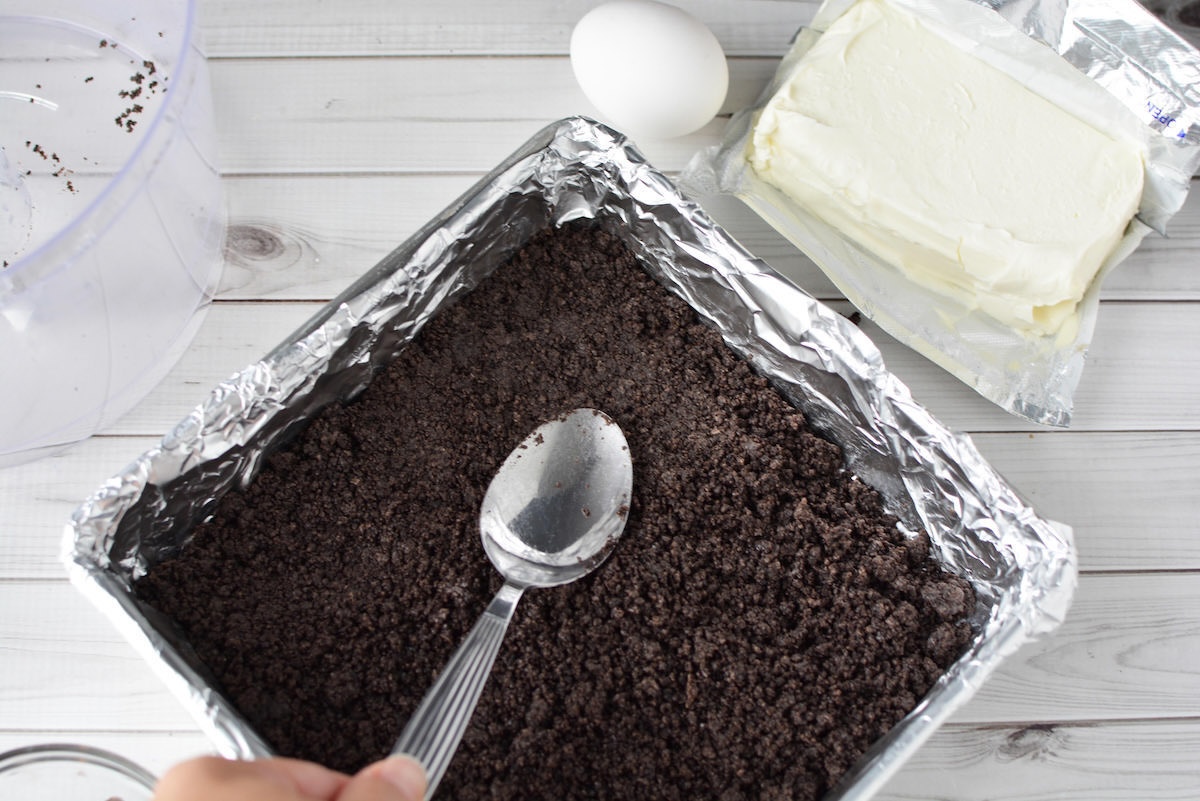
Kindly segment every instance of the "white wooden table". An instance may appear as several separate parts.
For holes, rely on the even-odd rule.
[[[566,52],[571,26],[597,0],[345,0],[341,2],[206,0],[201,11],[213,81],[231,226],[223,288],[196,340],[173,372],[137,409],[109,430],[63,454],[0,473],[0,749],[50,740],[90,743],[114,749],[159,772],[178,759],[210,750],[190,718],[112,627],[67,584],[58,556],[63,523],[78,502],[183,416],[215,383],[257,358],[547,122],[576,113],[596,114],[574,83]],[[880,796],[885,799],[1067,800],[1200,799],[1200,236],[1200,195],[1195,194],[1165,239],[1154,236],[1106,283],[1101,317],[1070,431],[1047,431],[1008,416],[866,323],[892,368],[945,423],[971,433],[984,453],[1046,515],[1075,527],[1083,573],[1070,619],[1053,636],[1025,648],[921,751]],[[794,30],[810,18],[814,6],[794,0],[705,0],[687,5],[713,28],[732,59],[728,111],[748,104],[764,84]],[[712,204],[711,210],[741,242],[819,297],[844,304],[826,278],[735,201]],[[638,142],[653,164],[677,172],[695,150],[718,139],[719,120],[697,134],[678,140]]]

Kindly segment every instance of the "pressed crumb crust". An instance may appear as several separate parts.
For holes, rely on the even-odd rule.
[[[387,754],[398,732],[501,582],[479,545],[478,509],[487,485],[506,454],[538,424],[575,407],[601,408],[623,426],[634,461],[634,494],[626,533],[605,566],[576,584],[526,593],[439,797],[462,799],[816,799],[915,704],[969,643],[974,596],[967,582],[942,572],[930,557],[927,537],[904,537],[874,491],[845,472],[839,448],[811,433],[802,417],[683,303],[650,279],[618,239],[592,228],[573,227],[541,233],[480,287],[430,322],[415,342],[354,403],[328,408],[289,449],[273,456],[248,490],[229,494],[182,555],[153,569],[135,588],[140,597],[176,621],[227,697],[279,752],[351,771]]]

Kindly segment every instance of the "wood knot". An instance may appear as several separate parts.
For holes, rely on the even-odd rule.
[[[998,750],[997,756],[1003,761],[1031,760],[1040,761],[1055,757],[1063,744],[1064,738],[1053,724],[1035,724],[1014,731],[1007,735]]]
[[[281,257],[287,249],[279,233],[260,225],[252,224],[233,224],[228,227],[226,238],[226,260],[237,263],[269,261]]]
[[[221,292],[254,292],[271,294],[285,291],[298,281],[288,273],[298,266],[311,266],[319,261],[316,251],[307,243],[301,232],[289,230],[270,223],[254,221],[243,221],[227,226],[224,252],[226,268],[222,275]]]

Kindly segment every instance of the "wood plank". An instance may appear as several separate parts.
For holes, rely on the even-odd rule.
[[[1112,304],[1104,312],[1125,330],[1099,340],[1080,395],[1077,427],[1069,433],[1038,432],[1000,411],[920,357],[875,332],[889,364],[940,417],[953,427],[967,430],[1029,432],[976,434],[982,452],[1047,516],[1059,518],[1076,528],[1086,570],[1195,569],[1200,542],[1194,535],[1197,512],[1197,409],[1198,355],[1181,353],[1184,366],[1174,384],[1156,370],[1154,325],[1161,324],[1182,342],[1196,341],[1200,326],[1192,304]],[[58,536],[69,512],[102,481],[151,444],[203,400],[216,384],[262,356],[312,314],[316,303],[215,304],[195,342],[173,371],[142,403],[106,433],[61,456],[1,471],[0,507],[8,509],[5,536],[0,538],[0,577],[61,575],[57,560]],[[1149,336],[1141,340],[1133,333],[1149,329]],[[1088,431],[1118,431],[1103,435],[1084,434]]]
[[[1115,303],[1103,303],[1083,374],[1076,393],[1071,431],[1143,431],[1196,430],[1200,423],[1200,351],[1193,343],[1200,341],[1200,322],[1195,303]],[[948,374],[905,346],[901,345],[868,320],[860,326],[878,345],[888,366],[937,417],[952,428],[973,432],[1044,430],[1008,414],[983,399],[963,383],[947,380]]]
[[[1039,432],[1026,434],[979,434],[972,436],[982,455],[1044,516],[1073,526],[1082,571],[1200,570],[1200,544],[1196,521],[1200,519],[1200,435],[1195,432],[1139,432],[1129,433]]]
[[[1142,801],[1149,797],[1166,801],[1191,801],[1200,796],[1200,772],[1193,757],[1200,751],[1200,723],[1193,721],[1151,721],[1128,723],[978,727],[950,724],[937,731],[876,797],[876,801]],[[32,731],[0,731],[0,751],[45,742],[73,742],[107,749],[134,760],[158,776],[183,759],[213,751],[207,740],[197,731],[157,732],[36,730]]]
[[[229,373],[258,358],[329,298],[547,122],[569,114],[594,112],[576,86],[564,53],[572,24],[598,0],[396,3],[365,0],[300,5],[290,0],[202,0],[202,20],[210,52],[230,207],[237,232],[222,294],[194,347],[158,390],[113,430],[62,456],[0,473],[0,683],[0,749],[41,741],[70,740],[108,746],[158,772],[185,756],[209,750],[190,718],[111,626],[63,580],[57,554],[64,515],[99,481],[154,441]],[[1004,414],[905,348],[877,334],[889,364],[950,426],[973,431],[981,449],[1041,511],[1074,524],[1084,570],[1076,604],[1061,631],[1018,652],[884,790],[880,800],[1135,801],[1200,797],[1200,538],[1195,537],[1200,473],[1200,356],[1194,351],[1200,330],[1200,198],[1191,198],[1165,239],[1153,235],[1106,283],[1100,325],[1070,432],[1045,432]],[[725,112],[746,106],[767,81],[796,26],[809,17],[818,0],[696,0],[687,7],[711,25],[731,56],[734,85]],[[814,266],[730,198],[730,230],[755,251],[824,299],[840,296]],[[640,143],[651,163],[671,173],[722,134],[723,119],[690,138]]]
[[[66,575],[60,556],[65,527],[73,511],[107,479],[119,471],[140,453],[154,446],[158,439],[153,437],[106,437],[92,437],[66,452],[23,465],[0,470],[0,509],[4,509],[4,527],[0,540],[0,580],[22,578],[61,579]]]
[[[1108,721],[1143,718],[1200,719],[1200,573],[1084,575],[1067,622],[1049,638],[1028,645],[1010,658],[953,719],[959,724]],[[109,729],[118,720],[124,730],[175,731],[191,729],[181,704],[168,699],[164,687],[113,626],[65,581],[12,581],[0,582],[0,607],[8,612],[0,621],[0,649],[6,678],[0,685],[0,724],[6,729]]]
[[[566,56],[494,58],[429,58],[243,59],[214,60],[210,65],[222,170],[233,174],[427,172],[485,172],[548,123],[577,113],[608,121],[587,99],[575,80]],[[665,172],[679,171],[696,151],[719,142],[729,114],[752,104],[772,78],[777,59],[749,58],[731,61],[729,89],[719,117],[694,134],[678,138],[633,137],[650,162]],[[339,135],[328,135],[333,126]]]
[[[237,176],[224,178],[229,218],[225,265],[219,297],[224,300],[330,300],[474,185],[481,175],[400,175],[378,176],[337,175]]]
[[[150,667],[120,635],[114,625],[65,580],[33,582],[13,581],[0,582],[0,607],[6,611],[0,623],[0,654],[3,658],[4,680],[0,685],[0,723],[6,730],[94,730],[191,731],[197,727],[183,705],[172,697]]]
[[[601,117],[576,85],[567,57],[483,59],[463,58],[214,60],[211,65],[221,168],[228,174],[298,173],[486,172],[551,121],[578,114]],[[717,118],[698,133],[676,139],[637,139],[650,161],[663,170],[678,171],[698,148],[717,142],[726,122]],[[773,60],[750,59],[733,62],[725,110],[742,109],[756,97],[775,69]]]
[[[1163,801],[1193,801],[1200,796],[1200,720],[1181,721],[1109,722],[1091,725],[1034,724],[1011,727],[973,727],[949,725],[938,731],[876,797],[876,801],[1144,801],[1151,798]]]
[[[473,174],[445,175],[338,175],[230,176],[224,181],[231,222],[222,292],[222,299],[326,300],[338,292],[470,188],[480,176]],[[1192,193],[1174,223],[1171,239],[1151,235],[1132,257],[1106,280],[1102,297],[1106,300],[1200,300],[1200,200],[1200,193]],[[736,198],[721,196],[704,198],[701,204],[744,246],[814,296],[824,299],[841,298],[840,293],[816,266]]]
[[[1104,721],[1149,718],[1200,718],[1200,594],[1200,574],[1193,572],[1173,573],[1099,574],[1083,575],[1066,620],[1052,635],[1027,644],[1007,660],[953,719],[960,723],[1051,721]]]
[[[1194,303],[1106,303],[1077,396],[1072,431],[1194,431],[1200,428],[1200,351],[1191,345],[1200,340],[1200,319]],[[263,356],[318,309],[317,304],[283,302],[267,304],[215,303],[190,349],[163,382],[132,412],[109,429],[110,434],[160,436],[183,417],[218,382]],[[867,320],[861,326],[880,348],[890,369],[911,388],[914,396],[951,428],[967,431],[1034,431],[1042,429],[1009,415],[919,355],[887,336]],[[843,303],[834,306],[848,313],[850,305]]]
[[[1200,518],[1200,436],[1197,432],[1039,433],[981,434],[973,437],[982,453],[1042,515],[1073,526],[1083,572],[1200,570],[1200,544],[1194,521]],[[0,473],[0,508],[6,509],[4,537],[0,537],[0,578],[61,578],[64,574],[59,555],[63,527],[71,512],[107,478],[158,441],[155,437],[100,436],[86,442],[67,453]]]
[[[206,0],[201,4],[200,21],[208,54],[213,58],[244,57],[392,55],[566,55],[571,32],[577,20],[599,0],[567,0],[549,4],[535,0],[510,0],[502,4],[479,3],[475,0],[443,0],[437,3],[406,2],[402,4],[363,0],[344,0],[336,5],[310,4],[297,11],[295,0],[268,0],[248,5],[232,0]],[[684,7],[712,30],[728,56],[781,56],[798,28],[809,22],[820,3],[816,0],[740,0],[735,4],[720,0],[689,0]],[[1187,33],[1196,41],[1196,30]]]
[[[358,0],[333,4],[308,4],[300,12],[291,0],[271,0],[249,4],[231,0],[207,0],[201,6],[201,23],[209,57],[324,55],[566,55],[573,26],[596,2],[592,0],[570,0],[550,4],[533,0],[510,0],[504,3],[480,3],[475,0],[441,0],[435,4],[410,0],[401,4]],[[741,0],[733,4],[719,0],[691,0],[685,8],[711,28],[728,55],[782,55],[796,29],[809,21],[818,4],[813,0]]]
[[[104,433],[112,435],[161,437],[208,397],[213,388],[242,369],[258,361],[297,329],[321,307],[319,303],[273,303],[265,304],[217,303],[212,305],[194,341],[165,379],[123,419],[119,420]]]
[[[1200,425],[1200,354],[1191,344],[1200,340],[1200,316],[1192,303],[1107,303],[1077,397],[1073,431],[1195,431]],[[315,312],[318,304],[281,302],[262,305],[231,303],[214,304],[191,347],[158,387],[126,417],[116,422],[106,433],[123,435],[160,436],[191,410],[219,382],[262,357]],[[951,428],[967,431],[1033,431],[1041,429],[1005,413],[936,366],[864,321],[862,327],[880,348],[890,369],[912,389],[914,396]]]
[[[1126,299],[1163,299],[1167,293],[1174,298],[1200,299],[1200,254],[1200,184],[1193,178],[1190,191],[1183,207],[1168,223],[1165,237],[1155,233],[1150,234],[1133,254],[1107,277],[1104,284],[1104,297]]]

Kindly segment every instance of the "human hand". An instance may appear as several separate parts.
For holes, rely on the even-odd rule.
[[[160,779],[155,788],[154,801],[423,801],[426,785],[424,771],[415,760],[404,756],[392,757],[370,765],[352,777],[306,761],[282,758],[252,760],[231,760],[211,756],[192,759],[174,766]]]

